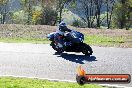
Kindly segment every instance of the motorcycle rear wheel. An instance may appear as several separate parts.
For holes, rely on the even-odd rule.
[[[51,45],[53,49],[57,51],[57,53],[61,53],[65,51],[64,50],[63,48],[57,48],[54,42],[51,42],[50,46]]]

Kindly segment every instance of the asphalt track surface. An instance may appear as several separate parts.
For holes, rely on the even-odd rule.
[[[26,44],[6,43],[0,43],[0,75],[4,75],[4,76],[8,75],[19,76],[32,77],[47,78],[51,79],[68,80],[75,81],[76,73],[76,68],[81,64],[87,73],[94,74],[128,74],[132,75],[132,48],[122,48],[104,47],[100,47],[92,46],[94,52],[92,56],[88,57],[85,56],[81,53],[70,53],[64,52],[63,54],[59,55],[55,54],[55,51],[47,44],[32,44],[24,43]],[[123,86],[127,86],[132,87],[132,82],[128,84],[117,84]]]

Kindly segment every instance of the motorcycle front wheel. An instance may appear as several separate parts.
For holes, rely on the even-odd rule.
[[[92,55],[93,51],[91,47],[88,45],[84,43],[83,45],[82,52],[84,54],[87,56],[88,56]]]

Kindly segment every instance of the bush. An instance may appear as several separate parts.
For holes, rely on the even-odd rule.
[[[80,20],[76,19],[75,19],[72,24],[72,26],[77,27],[86,27],[86,24]]]
[[[18,24],[26,24],[26,22],[28,18],[27,19],[27,14],[22,10],[18,11],[12,13],[12,18],[11,16],[13,23]]]
[[[46,6],[43,10],[41,17],[41,24],[44,25],[55,25],[57,20],[57,14],[56,10],[53,9],[53,8]]]

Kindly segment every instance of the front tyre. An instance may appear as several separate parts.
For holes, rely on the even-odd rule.
[[[88,56],[92,55],[93,51],[91,47],[88,45],[84,43],[83,46],[82,53],[86,55],[87,56]]]

